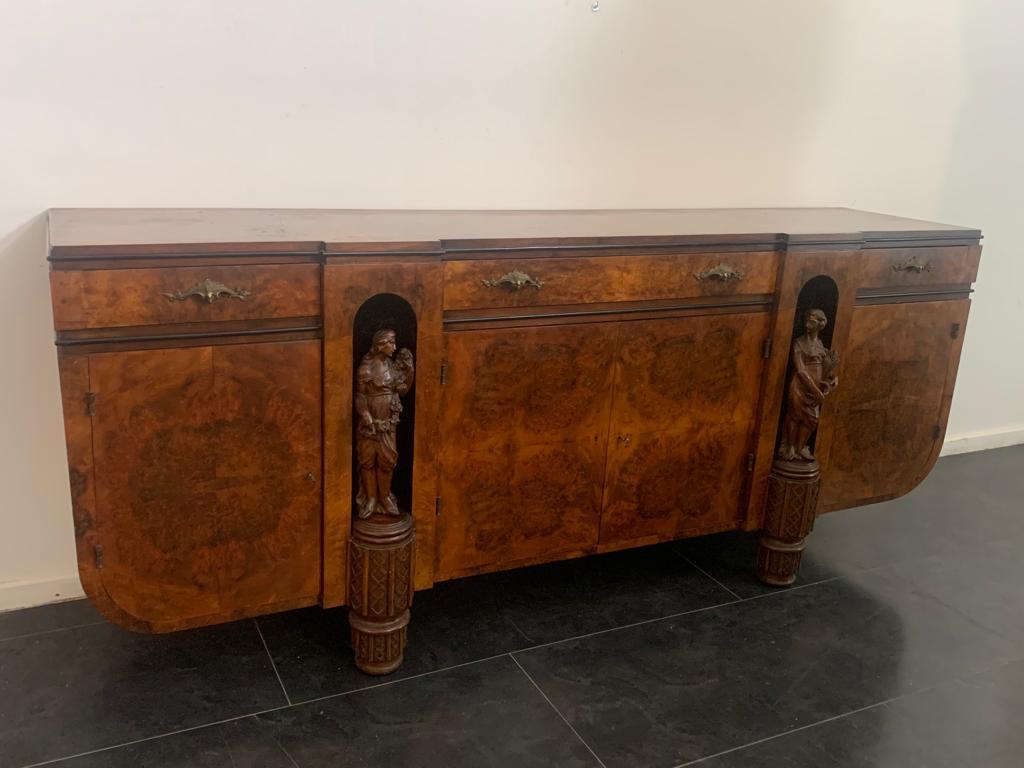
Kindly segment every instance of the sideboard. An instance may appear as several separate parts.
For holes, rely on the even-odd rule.
[[[348,606],[357,665],[379,675],[401,664],[414,592],[444,580],[728,530],[762,531],[755,570],[764,582],[791,584],[817,514],[905,495],[931,470],[942,444],[980,253],[978,230],[845,209],[562,211],[394,211],[169,209],[53,209],[49,215],[50,276],[79,572],[85,592],[108,619],[140,632],[165,632],[311,605]]]

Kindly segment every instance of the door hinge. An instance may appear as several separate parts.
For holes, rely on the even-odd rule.
[[[935,425],[932,431],[933,439],[938,440],[942,436],[943,430],[941,426]]]
[[[435,515],[440,517],[441,511],[442,501],[440,496],[435,497]]]
[[[93,545],[94,552],[94,556],[95,564],[97,568],[103,568],[104,564],[103,553],[103,549],[101,545],[97,544]]]
[[[750,452],[747,456],[747,460],[746,464],[748,473],[754,471],[755,461],[755,454]]]
[[[950,338],[955,340],[959,337],[961,329],[961,323],[953,323],[951,327],[950,334]]]
[[[86,392],[84,396],[85,414],[91,417],[96,415],[96,394],[93,392]]]
[[[768,359],[770,357],[772,349],[772,339],[769,337],[764,340],[762,350],[762,355],[764,359]]]
[[[442,385],[446,383],[447,376],[448,362],[446,361],[442,361],[440,369],[440,382]]]

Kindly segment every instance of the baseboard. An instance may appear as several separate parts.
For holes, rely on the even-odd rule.
[[[940,456],[946,456],[978,451],[1007,447],[1024,443],[1024,428],[1013,428],[1009,429],[999,429],[949,436],[945,441]]]
[[[83,597],[84,592],[77,575],[69,577],[32,581],[28,580],[0,583],[0,612],[58,602]]]

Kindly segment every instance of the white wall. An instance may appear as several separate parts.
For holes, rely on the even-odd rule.
[[[57,206],[500,207],[670,207],[843,205],[982,227],[986,244],[949,431],[958,449],[1024,438],[1024,356],[1012,342],[1024,324],[1021,236],[1013,231],[1024,208],[1024,57],[1019,40],[1024,6],[1005,0],[778,0],[603,0],[595,13],[589,0],[357,2],[353,0],[36,0],[0,3],[0,315],[4,342],[0,421],[0,608],[78,594],[44,250],[43,210]]]

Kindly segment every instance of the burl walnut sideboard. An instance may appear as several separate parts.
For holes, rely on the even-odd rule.
[[[366,673],[387,673],[401,664],[414,592],[443,580],[728,530],[761,530],[756,572],[768,584],[791,584],[817,514],[906,494],[929,472],[941,449],[980,253],[978,230],[843,209],[570,211],[59,210],[49,212],[51,286],[79,568],[85,593],[110,620],[137,631],[163,632],[311,605],[348,606],[355,661]]]

